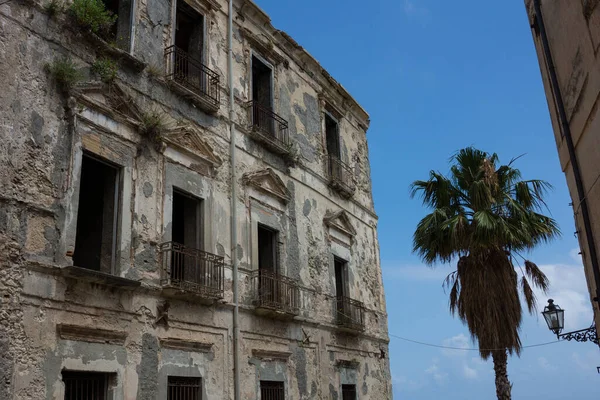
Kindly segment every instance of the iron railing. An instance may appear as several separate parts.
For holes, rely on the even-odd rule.
[[[354,330],[361,331],[364,329],[365,323],[364,319],[365,307],[362,302],[343,296],[338,296],[336,300],[336,322],[338,326]]]
[[[300,300],[299,287],[297,281],[288,277],[270,271],[260,270],[253,272],[252,279],[253,294],[255,294],[254,303],[256,306],[295,315],[299,313],[300,305]]]
[[[73,371],[62,371],[62,378],[65,387],[64,398],[66,400],[108,400],[108,374],[104,373],[85,372]]]
[[[290,141],[287,121],[275,113],[269,108],[264,106],[256,101],[252,101],[247,104],[250,109],[250,114],[252,129],[257,132],[264,140],[268,141],[284,150],[290,147]]]
[[[193,377],[182,377],[168,376],[168,383],[167,400],[202,400],[202,379]]]
[[[220,103],[220,78],[218,74],[203,64],[198,60],[188,55],[184,50],[172,45],[165,49],[166,78],[179,84],[200,96],[214,107],[218,107]]]
[[[261,400],[285,400],[285,391],[283,382],[271,381],[260,381]]]
[[[330,155],[328,161],[328,166],[330,181],[333,185],[341,189],[350,194],[350,193],[354,192],[355,187],[353,179],[353,173],[351,167],[341,161],[339,157]]]
[[[187,247],[181,244],[174,242],[167,242],[159,245],[159,252],[161,255],[161,263],[162,267],[161,276],[161,285],[173,287],[204,296],[208,298],[222,298],[224,293],[224,258],[220,256],[193,248]]]
[[[342,400],[356,400],[356,394],[357,396],[356,389],[356,385],[352,384],[343,384],[342,387]]]

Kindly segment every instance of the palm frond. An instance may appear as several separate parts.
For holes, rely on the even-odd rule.
[[[528,309],[529,313],[532,314],[536,311],[536,298],[534,293],[525,276],[521,277],[521,287]]]
[[[534,285],[541,289],[545,294],[549,287],[549,280],[547,277],[536,264],[526,259],[525,264],[525,272],[527,276],[531,279]]]

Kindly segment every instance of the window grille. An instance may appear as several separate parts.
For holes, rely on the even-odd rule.
[[[65,387],[65,400],[108,400],[108,378],[109,374],[105,373],[85,372],[65,371],[62,373],[62,377]]]
[[[284,383],[275,381],[260,381],[261,400],[284,400],[285,393],[284,390]]]
[[[202,379],[195,377],[182,377],[170,376],[168,379],[168,391],[167,400],[202,400]]]
[[[342,387],[342,400],[356,400],[356,385],[352,384],[343,384]]]

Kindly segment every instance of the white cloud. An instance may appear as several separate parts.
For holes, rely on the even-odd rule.
[[[545,273],[551,283],[547,294],[542,293],[539,289],[534,288],[538,306],[538,310],[542,311],[544,307],[547,303],[547,299],[551,298],[565,310],[565,331],[581,329],[590,325],[593,317],[592,308],[590,302],[588,289],[582,265],[576,266],[555,264],[557,265],[539,265],[540,269]]]
[[[467,350],[459,350],[462,349],[467,349],[472,347],[469,338],[465,334],[461,333],[453,337],[445,339],[442,341],[443,346],[457,348],[455,349],[443,349],[442,353],[447,356],[467,356]]]
[[[470,379],[476,379],[478,375],[477,370],[473,368],[469,367],[466,363],[463,366],[463,374],[465,378]]]
[[[581,264],[583,263],[579,248],[573,248],[569,253],[569,255],[576,263]]]
[[[546,371],[553,371],[557,370],[557,367],[554,365],[550,364],[548,360],[544,357],[539,357],[538,359],[538,363],[541,369],[545,370]]]
[[[432,376],[435,382],[439,385],[444,385],[448,380],[448,373],[442,371],[439,367],[439,360],[434,358],[433,363],[430,367],[425,370],[426,373]]]

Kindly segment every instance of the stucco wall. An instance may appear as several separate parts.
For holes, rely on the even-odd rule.
[[[61,399],[65,388],[59,376],[64,369],[112,373],[114,399],[164,399],[167,375],[196,376],[203,378],[203,395],[209,399],[233,398],[231,259],[236,256],[240,267],[241,378],[243,398],[257,398],[259,380],[283,379],[288,399],[341,398],[341,384],[354,379],[361,399],[391,399],[386,310],[382,283],[366,136],[368,116],[318,65],[304,50],[270,25],[265,15],[251,3],[237,2],[234,32],[234,82],[238,196],[238,244],[230,243],[230,178],[226,72],[226,2],[202,3],[207,15],[208,66],[221,76],[221,104],[218,112],[211,115],[178,94],[154,70],[164,68],[164,48],[171,43],[171,3],[164,0],[141,0],[134,11],[135,29],[132,56],[148,66],[141,71],[125,58],[120,59],[115,91],[94,82],[89,66],[102,55],[102,46],[93,46],[62,12],[51,18],[40,4],[16,0],[0,5],[0,134],[0,380],[0,398],[29,399]],[[224,299],[210,304],[164,297],[161,286],[161,260],[157,245],[170,239],[173,186],[204,199],[204,250],[226,257]],[[70,272],[75,241],[82,157],[85,150],[120,166],[120,195],[115,275],[123,279],[83,278]],[[249,136],[247,108],[251,53],[260,51],[256,36],[274,44],[264,58],[275,61],[275,111],[289,122],[290,135],[301,156],[294,167]],[[282,272],[299,281],[301,305],[298,317],[285,321],[257,315],[252,300],[250,273],[256,268],[255,225],[260,222],[279,229],[283,245]],[[323,114],[326,105],[341,111],[340,126],[342,159],[352,167],[356,189],[353,197],[346,199],[328,185]],[[354,336],[339,331],[335,323],[334,254],[349,260],[349,296],[366,304],[365,331]],[[202,142],[202,151],[175,142],[156,147],[140,134],[134,110],[161,112],[170,127],[189,126]],[[82,85],[65,95],[44,66],[68,54],[84,76]],[[245,175],[268,168],[279,178],[290,198],[282,200],[248,184]],[[353,232],[340,234],[326,217],[342,211]],[[115,108],[108,92],[122,102]],[[159,318],[168,302],[167,320]]]

